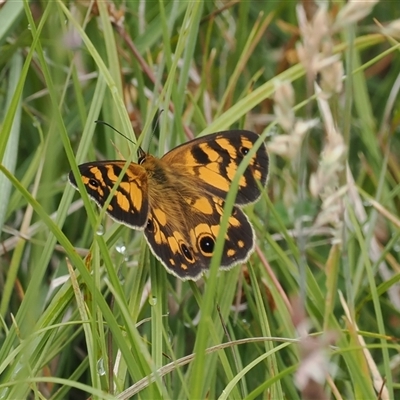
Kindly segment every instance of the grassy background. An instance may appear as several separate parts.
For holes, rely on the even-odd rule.
[[[298,2],[214,2],[25,2],[7,1],[0,9],[0,93],[1,111],[0,158],[0,254],[0,399],[163,398],[201,399],[398,398],[399,391],[400,278],[399,163],[398,100],[400,59],[398,49],[400,11],[396,2],[336,2],[323,12],[307,1],[304,19]],[[247,128],[262,134],[268,145],[271,160],[269,186],[258,203],[246,209],[257,233],[257,248],[247,265],[194,284],[171,277],[150,254],[141,233],[100,218],[86,195],[78,196],[66,181],[67,172],[86,160],[136,157],[136,147],[109,129],[93,123],[98,118],[109,123],[159,157],[173,147],[197,135],[232,128]]]

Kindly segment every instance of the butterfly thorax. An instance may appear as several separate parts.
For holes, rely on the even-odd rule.
[[[186,211],[192,208],[192,203],[201,197],[201,191],[199,191],[199,186],[195,179],[188,171],[171,168],[166,162],[151,155],[147,155],[141,165],[147,171],[149,207],[151,213],[166,213],[173,218],[172,225],[185,226],[187,222],[184,217]]]

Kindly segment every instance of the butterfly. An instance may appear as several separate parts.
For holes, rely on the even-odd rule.
[[[138,163],[130,163],[106,210],[107,214],[116,221],[134,229],[143,230],[148,244],[155,257],[164,265],[167,271],[183,280],[196,280],[209,268],[220,226],[225,200],[236,172],[241,162],[255,144],[259,136],[254,132],[243,130],[233,130],[215,133],[195,139],[174,148],[159,159],[139,149],[138,154]],[[229,269],[237,264],[246,262],[254,249],[255,241],[255,234],[252,226],[241,207],[258,200],[261,194],[260,188],[266,187],[269,161],[266,146],[262,143],[253,156],[240,179],[234,207],[228,221],[220,269]],[[90,198],[103,208],[125,164],[123,160],[91,162],[79,165],[81,179]],[[78,189],[75,177],[71,171],[68,179],[74,188]]]

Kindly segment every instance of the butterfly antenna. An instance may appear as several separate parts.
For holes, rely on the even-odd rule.
[[[98,124],[102,124],[107,126],[109,127],[126,139],[130,142],[134,144],[137,144],[134,141],[125,135],[108,123],[104,121],[100,120],[93,121]]]
[[[154,132],[157,128],[158,126],[160,121],[161,115],[164,111],[164,109],[161,109],[158,114],[157,117],[155,125],[153,132],[154,135]]]
[[[158,113],[157,118],[155,120],[155,125],[153,130],[151,134],[150,141],[150,143],[152,139],[160,122],[160,119],[161,115],[164,111],[164,109],[161,109]]]

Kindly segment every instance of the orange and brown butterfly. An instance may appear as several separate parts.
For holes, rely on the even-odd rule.
[[[106,211],[111,218],[131,228],[143,230],[147,241],[153,253],[169,272],[183,280],[196,280],[209,268],[223,213],[225,200],[238,167],[246,155],[255,144],[259,136],[255,133],[243,130],[232,130],[212,134],[192,140],[173,149],[159,159],[139,149],[138,163],[131,163],[109,203]],[[247,260],[254,249],[255,235],[252,225],[240,207],[256,201],[261,195],[260,189],[266,185],[268,173],[268,155],[263,142],[253,156],[240,180],[234,206],[228,222],[220,268],[228,269]],[[85,163],[79,166],[82,181],[90,197],[102,208],[105,204],[125,164],[122,160]],[[70,183],[77,189],[76,180],[71,170],[69,177]]]

